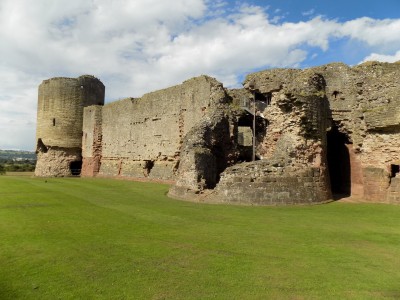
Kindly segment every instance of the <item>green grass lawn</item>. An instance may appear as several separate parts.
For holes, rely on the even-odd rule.
[[[380,299],[400,299],[400,206],[377,204],[357,204],[335,203],[314,206],[280,207],[251,207],[199,204],[174,200],[167,197],[168,185],[104,179],[42,179],[25,176],[0,176],[0,299]]]

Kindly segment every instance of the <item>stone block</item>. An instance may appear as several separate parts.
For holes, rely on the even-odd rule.
[[[172,161],[155,161],[153,167],[149,170],[149,174],[148,177],[154,179],[156,179],[171,180],[175,178],[175,170],[176,162]]]

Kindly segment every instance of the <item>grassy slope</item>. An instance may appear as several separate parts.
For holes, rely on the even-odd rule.
[[[400,206],[334,203],[325,205],[307,207],[246,207],[198,204],[173,200],[166,197],[167,185],[112,180],[94,179],[40,179],[14,176],[0,176],[0,299],[219,299],[331,299],[348,298],[355,299],[400,298]]]

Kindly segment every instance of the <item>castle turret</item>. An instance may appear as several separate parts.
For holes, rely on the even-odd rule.
[[[92,105],[104,105],[104,98],[105,88],[102,82],[93,76],[85,75],[77,78],[66,78],[60,77],[44,80],[39,87],[38,101],[36,138],[37,144],[37,163],[35,173],[36,176],[62,176],[79,175],[82,163],[82,139],[83,111],[84,107]]]

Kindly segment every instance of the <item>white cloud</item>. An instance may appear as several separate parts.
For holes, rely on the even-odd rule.
[[[366,43],[370,46],[383,49],[387,51],[394,50],[398,50],[400,47],[400,40],[399,36],[400,32],[400,19],[391,19],[377,20],[365,17],[346,22],[340,26],[338,31],[340,36],[348,36],[353,39],[361,41]]]
[[[2,83],[0,87],[0,148],[34,148],[34,126],[36,115],[37,87],[43,79],[58,76],[76,77],[82,74],[92,74],[100,78],[106,85],[106,95],[109,100],[129,96],[139,96],[146,92],[176,84],[195,75],[206,74],[216,77],[227,86],[237,86],[242,75],[256,69],[271,67],[297,67],[311,55],[310,48],[315,47],[324,51],[328,50],[332,39],[348,38],[362,41],[375,52],[383,55],[397,51],[400,47],[398,36],[400,29],[400,20],[378,20],[362,18],[343,23],[318,17],[302,22],[282,22],[279,16],[269,17],[267,7],[258,7],[244,2],[234,5],[230,1],[192,0],[161,1],[157,0],[87,0],[83,1],[63,0],[54,1],[42,0],[1,0],[0,5],[0,79]]]
[[[315,9],[310,9],[310,10],[302,12],[302,15],[305,16],[309,16],[314,14],[315,13]]]
[[[362,62],[371,61],[389,62],[391,63],[395,62],[400,61],[400,50],[393,55],[388,55],[373,53],[366,57]]]

